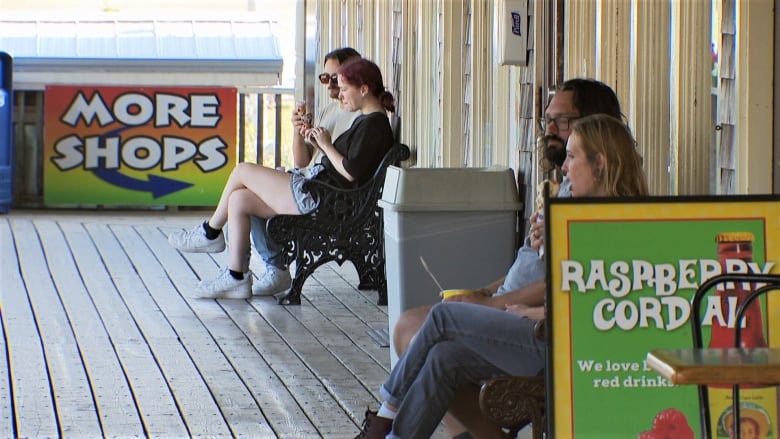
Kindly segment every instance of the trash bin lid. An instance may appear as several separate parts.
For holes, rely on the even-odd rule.
[[[379,202],[379,206],[386,210],[399,211],[516,211],[522,209],[512,169],[507,167],[473,168],[405,168],[390,166],[387,170],[382,197]]]

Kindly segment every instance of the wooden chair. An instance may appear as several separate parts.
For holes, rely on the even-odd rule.
[[[542,439],[546,429],[546,390],[544,374],[534,376],[509,376],[493,378],[484,382],[481,387],[479,397],[479,404],[482,414],[497,425],[509,431],[507,437],[515,438],[520,429],[531,422],[532,428],[532,438],[537,439]],[[545,320],[540,320],[535,326],[534,330],[536,337],[540,340],[545,340]]]
[[[387,153],[370,180],[362,186],[354,189],[342,189],[313,179],[305,183],[305,188],[320,200],[318,209],[306,215],[278,215],[269,219],[267,223],[268,235],[277,242],[283,244],[284,261],[288,266],[294,261],[296,265],[292,286],[286,294],[276,297],[279,305],[297,305],[301,303],[301,292],[306,279],[321,265],[334,260],[340,265],[349,259],[359,273],[359,289],[376,289],[378,293],[378,305],[387,305],[387,292],[385,271],[383,216],[377,202],[381,196],[387,168],[391,165],[398,165],[410,156],[409,147],[397,142]]]

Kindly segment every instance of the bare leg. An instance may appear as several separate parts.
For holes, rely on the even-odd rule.
[[[218,229],[223,227],[227,222],[231,194],[236,190],[247,189],[254,193],[262,203],[253,213],[265,218],[280,214],[300,214],[290,188],[290,174],[250,163],[239,163],[232,171],[226,183],[216,208],[209,221],[209,225]]]
[[[245,272],[248,268],[246,264],[246,255],[248,251],[250,228],[250,215],[266,218],[279,214],[300,214],[290,187],[291,175],[250,163],[240,163],[234,168],[226,184],[216,209],[209,220],[209,224],[215,228],[221,228],[228,222],[230,230],[229,238],[229,256],[228,267],[232,270]]]
[[[418,332],[429,312],[432,305],[425,305],[404,311],[399,317],[394,326],[393,331],[393,345],[399,357],[406,351],[414,335]]]

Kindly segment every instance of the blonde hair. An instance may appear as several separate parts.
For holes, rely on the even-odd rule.
[[[603,183],[608,196],[645,196],[649,194],[646,176],[642,167],[642,160],[636,149],[636,142],[628,127],[621,121],[611,116],[604,114],[594,114],[576,120],[572,128],[572,135],[577,135],[581,142],[582,148],[596,175]],[[597,157],[600,152],[604,158],[603,168],[598,170]]]

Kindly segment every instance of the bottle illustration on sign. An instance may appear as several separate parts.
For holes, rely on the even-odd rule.
[[[765,328],[760,299],[753,301],[746,309],[742,323],[736,321],[736,311],[753,290],[754,284],[741,282],[726,282],[715,292],[716,302],[720,304],[721,313],[725,318],[725,324],[717,318],[712,320],[709,348],[733,348],[735,344],[735,325],[741,323],[740,348],[753,348],[768,347],[764,332]],[[751,420],[746,416],[750,413],[759,412],[766,414],[759,430],[759,435],[752,437],[778,439],[777,432],[778,407],[776,387],[740,386],[740,407],[745,409],[740,411],[740,419],[738,425],[748,427]],[[727,272],[729,267],[738,260],[748,264],[753,262],[753,246],[755,238],[752,232],[729,232],[716,234],[717,253],[722,272]],[[717,433],[717,438],[731,438],[731,428],[725,428],[727,423],[730,427],[734,424],[730,417],[732,402],[732,390],[730,385],[709,385],[709,401],[712,431]]]

